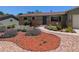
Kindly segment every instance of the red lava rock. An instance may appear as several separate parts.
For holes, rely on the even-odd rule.
[[[31,51],[47,51],[55,49],[58,47],[59,47],[60,43],[60,38],[58,36],[51,34],[52,35],[45,33],[42,32],[40,35],[36,36],[25,36],[25,33],[21,32],[18,32],[18,35],[16,37],[12,38],[9,38],[5,39],[7,40],[3,39],[4,40],[6,41],[6,40],[9,41],[16,43],[17,45],[24,49]],[[1,39],[0,38],[0,40],[1,40]],[[9,39],[10,40],[8,40],[8,39]]]

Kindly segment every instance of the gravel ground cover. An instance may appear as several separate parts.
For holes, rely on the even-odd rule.
[[[49,52],[79,52],[79,36],[75,35],[71,35],[61,34],[54,34],[60,37],[61,38],[61,42],[59,47],[58,48],[54,50],[50,50]],[[17,52],[15,51],[20,52],[24,51],[22,52],[28,52],[28,51],[21,48],[19,46],[12,42],[6,41],[0,41],[0,51],[3,52],[7,51],[10,52]],[[47,52],[48,52],[48,51],[47,50]]]
[[[79,36],[73,35],[68,35],[58,34],[54,34],[57,35],[61,38],[61,42],[60,47],[59,47],[55,50],[51,50],[53,53],[53,51],[58,52],[79,52]]]
[[[0,52],[24,52],[28,50],[25,50],[16,45],[15,43],[7,41],[0,41]]]

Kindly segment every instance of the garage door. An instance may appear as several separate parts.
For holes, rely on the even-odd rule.
[[[73,15],[73,28],[78,28],[79,30],[79,15]]]

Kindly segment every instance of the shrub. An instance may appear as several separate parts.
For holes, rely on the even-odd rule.
[[[17,31],[21,31],[21,29],[17,29]]]
[[[52,30],[52,25],[49,25],[45,27],[48,28],[46,29]]]
[[[66,32],[73,32],[73,30],[71,26],[69,26],[66,28]]]
[[[13,29],[9,30],[7,30],[4,34],[0,36],[0,38],[9,38],[13,37],[17,35],[17,31]]]
[[[13,28],[15,28],[15,24],[11,25],[8,25],[7,27],[8,29]]]
[[[0,32],[2,32],[6,31],[6,27],[4,26],[0,26]]]
[[[38,29],[34,28],[35,29],[31,29],[26,32],[26,35],[31,36],[36,36],[40,34],[42,32]]]
[[[31,29],[33,29],[33,27],[27,26],[25,26],[25,27],[17,29],[17,31],[20,31],[25,32]]]
[[[10,29],[12,27],[8,26],[7,25],[7,29]]]
[[[26,29],[17,29],[17,31],[26,32],[28,30]]]
[[[59,25],[57,25],[57,29],[60,30],[62,29],[62,27],[59,23]]]
[[[14,24],[10,26],[13,28],[15,28],[15,24]]]
[[[24,29],[20,31],[25,32],[28,30]]]
[[[24,25],[27,26],[25,25],[30,25],[30,19],[28,19],[24,21]]]
[[[24,32],[26,32],[26,29],[19,29],[19,31]]]
[[[50,25],[46,27],[50,30],[52,30],[57,31],[58,30],[57,27],[58,26],[54,26]]]

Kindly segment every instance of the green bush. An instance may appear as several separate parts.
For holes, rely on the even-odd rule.
[[[17,29],[17,31],[26,32],[28,30],[26,29]]]
[[[28,19],[24,21],[24,25],[27,26],[25,25],[30,25],[30,20]]]
[[[24,30],[22,29],[17,29],[18,33],[19,31],[24,32]]]
[[[15,24],[14,24],[10,26],[13,28],[15,28]]]
[[[19,31],[25,32],[28,30],[25,29],[23,29]]]
[[[9,30],[8,29],[5,33],[0,36],[0,38],[8,38],[15,37],[17,35],[17,31],[13,29]]]
[[[49,25],[45,27],[48,28],[46,29],[52,30],[52,25]]]
[[[69,26],[66,28],[66,32],[73,32],[73,30],[71,26]]]
[[[9,24],[7,27],[7,29],[10,29],[11,28]]]
[[[57,25],[58,30],[61,30],[62,28],[63,27],[59,24],[60,25]]]
[[[15,24],[11,25],[8,25],[7,27],[8,29],[13,28],[15,28]]]
[[[50,30],[52,30],[57,31],[58,30],[57,27],[58,26],[54,26],[50,25],[46,27]]]
[[[40,34],[42,32],[38,29],[34,28],[35,29],[31,29],[26,32],[26,35],[31,36],[36,36]]]
[[[21,29],[17,29],[17,31],[21,31]]]
[[[0,32],[2,32],[6,31],[6,27],[2,25],[1,27],[0,25]]]

